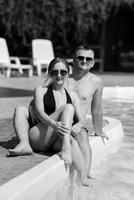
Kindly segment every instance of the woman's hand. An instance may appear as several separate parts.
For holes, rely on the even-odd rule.
[[[52,124],[53,129],[54,127],[55,133],[56,131],[59,135],[60,136],[64,136],[66,134],[70,134],[70,129],[67,127],[66,126],[64,122],[58,121],[60,122],[53,121]]]

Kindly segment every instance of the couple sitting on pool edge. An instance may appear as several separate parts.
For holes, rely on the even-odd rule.
[[[88,137],[86,128],[82,125],[84,120],[81,111],[78,97],[76,93],[72,91],[67,91],[65,88],[65,83],[68,77],[69,73],[69,68],[68,64],[64,59],[60,58],[54,58],[50,63],[48,70],[48,76],[46,81],[45,86],[36,88],[34,98],[30,104],[29,109],[22,107],[18,107],[15,113],[14,122],[16,133],[20,139],[20,143],[16,147],[15,149],[10,149],[9,152],[10,155],[23,155],[32,153],[32,151],[42,151],[44,152],[52,148],[57,152],[60,152],[62,158],[66,163],[73,164],[79,175],[82,185],[88,185],[88,177],[90,177],[90,163],[89,152],[86,158],[82,151],[82,145],[86,147],[86,152],[91,151],[90,146],[88,142]],[[82,140],[78,139],[80,134],[84,139]]]
[[[61,157],[65,162],[70,164],[73,163],[80,176],[82,184],[87,185],[87,178],[84,173],[85,173],[85,169],[83,156],[77,143],[74,136],[81,131],[82,126],[81,121],[82,123],[83,118],[81,114],[79,102],[79,98],[77,97],[76,93],[72,92],[66,90],[64,86],[66,80],[69,74],[69,68],[68,64],[64,59],[60,58],[54,58],[50,63],[48,70],[48,77],[50,81],[49,85],[44,87],[40,86],[36,88],[34,98],[31,102],[29,108],[26,112],[28,118],[24,118],[25,116],[15,116],[15,126],[17,134],[21,133],[18,129],[20,125],[19,118],[21,117],[21,123],[25,123],[27,128],[29,129],[29,137],[26,139],[28,140],[26,144],[20,143],[15,149],[11,150],[10,148],[9,153],[12,155],[26,154],[16,150],[22,148],[20,145],[26,145],[26,149],[30,141],[30,145],[34,151],[41,151],[45,152],[52,148],[57,152],[61,152]],[[23,133],[21,137],[24,137]]]

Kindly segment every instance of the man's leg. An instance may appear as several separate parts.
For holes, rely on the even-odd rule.
[[[78,142],[71,136],[70,137],[71,149],[72,159],[72,163],[79,176],[81,184],[84,186],[89,186],[89,182],[87,176],[86,168],[85,164],[84,157],[80,149]],[[53,146],[54,150],[58,152],[59,150],[60,152],[61,146],[60,140],[56,140],[55,144]]]
[[[91,167],[92,153],[91,148],[89,142],[88,134],[86,130],[82,128],[80,133],[75,136],[75,140],[76,139],[78,143],[82,153],[84,157],[86,169],[87,177],[90,178],[90,171]]]
[[[78,173],[78,174],[80,178],[81,184],[84,186],[89,186],[89,182],[87,176],[86,167],[85,165],[83,153],[82,153],[78,143],[71,135],[71,141],[72,157],[72,162],[74,166],[74,167]]]
[[[28,133],[29,129],[28,116],[28,109],[25,107],[20,106],[15,109],[14,120],[14,127],[16,134],[18,137],[20,141],[18,145],[13,149],[9,149],[9,155],[14,156],[24,155],[28,155],[32,153],[33,151],[29,143],[29,137]]]

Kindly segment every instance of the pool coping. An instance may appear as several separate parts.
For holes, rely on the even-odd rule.
[[[30,198],[33,200],[40,200],[41,198],[47,194],[47,192],[51,190],[51,188],[59,182],[69,177],[69,170],[68,168],[60,158],[57,154],[55,154],[46,160],[42,162],[36,166],[20,175],[17,177],[2,185],[1,184],[0,191],[0,195],[2,198],[2,200],[29,200]],[[92,150],[93,158],[92,163],[92,167],[97,166],[95,165],[99,164],[98,157],[97,155],[101,153],[102,157],[109,152],[110,148],[113,144],[113,142],[118,144],[118,142],[122,140],[123,136],[123,130],[122,125],[120,121],[114,118],[108,117],[104,117],[104,119],[108,121],[108,123],[103,129],[108,135],[110,139],[109,140],[106,144],[107,145],[104,145],[100,137],[91,137],[90,142]],[[116,145],[116,148],[118,148],[118,145]]]

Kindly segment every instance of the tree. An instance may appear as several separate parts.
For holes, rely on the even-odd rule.
[[[81,43],[95,42],[100,42],[100,29],[102,21],[108,17],[114,5],[117,9],[118,6],[125,3],[130,4],[134,2],[131,0],[73,0],[33,0],[35,1],[27,0],[0,0],[0,36],[6,38],[9,45],[9,49],[12,54],[20,56],[31,56],[31,43],[32,39],[37,38],[46,38],[52,40],[54,47],[56,55],[71,55],[74,49],[77,45]]]

